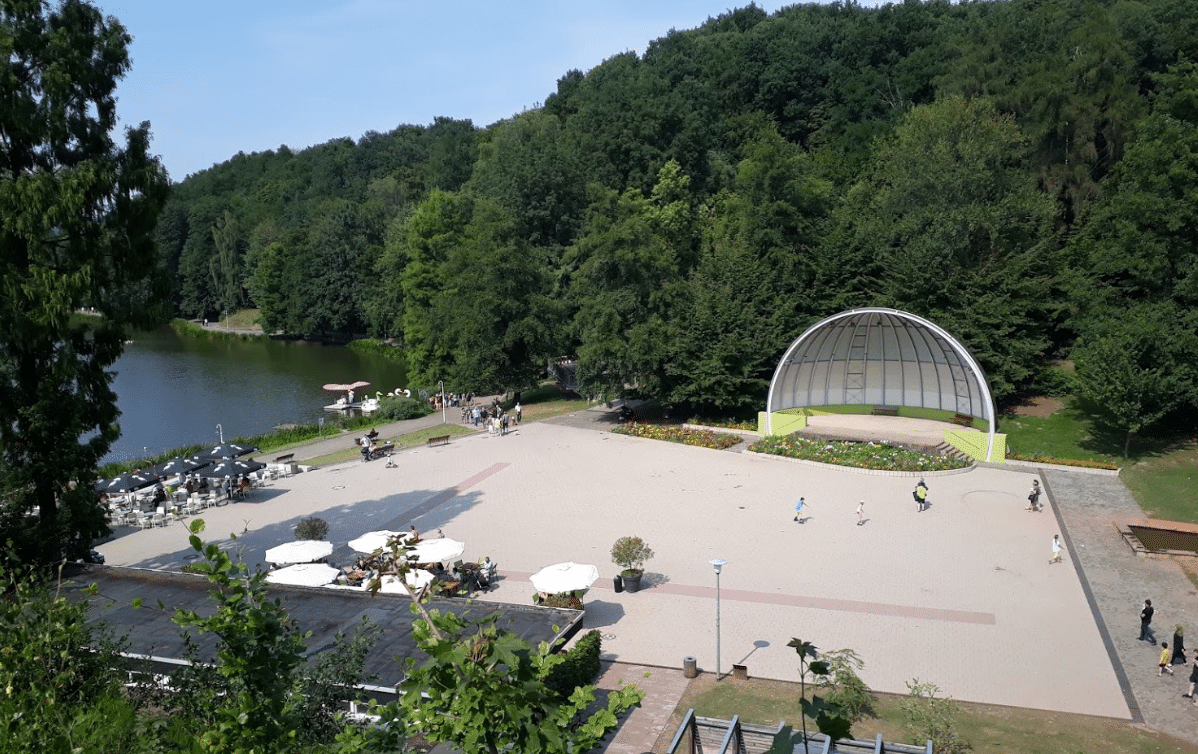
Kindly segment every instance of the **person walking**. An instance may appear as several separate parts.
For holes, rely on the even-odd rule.
[[[522,417],[522,406],[518,401],[515,406],[515,423],[517,426],[521,423]]]
[[[913,492],[913,496],[917,504],[917,512],[923,512],[926,508],[927,502],[928,488],[923,479],[921,479]]]
[[[1159,669],[1158,676],[1163,676],[1166,671],[1171,675],[1175,674],[1173,670],[1169,665],[1169,661],[1171,654],[1168,642],[1161,642],[1161,651],[1159,655]]]
[[[1058,563],[1062,562],[1062,544],[1059,537],[1059,534],[1055,534],[1051,543],[1052,551],[1052,557],[1049,562],[1049,564]]]
[[[1198,686],[1198,653],[1196,653],[1194,659],[1189,679],[1190,683],[1188,691],[1183,697],[1193,699],[1196,686]],[[1198,707],[1198,701],[1194,701],[1193,703]]]
[[[801,525],[805,520],[802,515],[804,507],[807,505],[804,498],[801,496],[795,506],[795,512],[794,521],[799,522]]]
[[[1029,491],[1028,498],[1029,504],[1026,510],[1033,511],[1039,511],[1040,507],[1038,502],[1042,492],[1038,479],[1033,479],[1032,486]]]
[[[1138,640],[1147,641],[1155,645],[1155,636],[1150,626],[1154,612],[1154,609],[1150,599],[1146,599],[1140,614],[1141,622],[1141,630]]]
[[[1181,624],[1177,624],[1173,635],[1172,644],[1173,652],[1171,664],[1186,664],[1186,657],[1184,643],[1184,628]]]
[[[864,518],[863,509],[865,501],[861,499],[858,506],[857,505],[856,513],[858,517],[857,525],[860,526],[864,524]]]

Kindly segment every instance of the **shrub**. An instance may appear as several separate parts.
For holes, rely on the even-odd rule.
[[[933,750],[939,754],[962,754],[973,748],[969,743],[961,739],[956,730],[955,719],[960,712],[959,705],[949,697],[936,698],[939,687],[932,683],[921,683],[916,679],[907,685],[911,695],[900,704],[904,722],[904,726],[912,736],[909,742],[920,746],[930,739],[933,743]]]
[[[419,418],[431,414],[432,410],[428,402],[406,397],[385,397],[380,403],[380,407],[371,415],[376,419],[382,419],[390,421],[395,421]]]
[[[546,685],[561,696],[563,700],[568,699],[578,686],[585,686],[593,683],[600,670],[601,636],[597,630],[591,630],[581,638],[565,653],[563,661],[551,668],[544,680]]]
[[[858,672],[865,664],[852,649],[841,649],[822,653],[822,658],[829,670],[825,685],[828,689],[827,700],[840,706],[843,713],[854,724],[866,717],[877,717],[874,705],[875,699],[869,688],[859,676]]]
[[[322,519],[314,517],[308,517],[301,520],[296,526],[294,530],[295,536],[297,540],[324,540],[327,535],[329,528],[328,523]]]

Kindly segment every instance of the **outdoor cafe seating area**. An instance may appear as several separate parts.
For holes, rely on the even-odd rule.
[[[172,521],[196,514],[208,508],[226,505],[236,499],[249,499],[254,489],[265,486],[268,478],[277,478],[278,471],[260,462],[242,457],[258,449],[229,443],[222,443],[194,456],[174,458],[144,470],[136,469],[113,478],[96,480],[96,488],[103,496],[107,505],[110,525],[146,528],[165,527]]]

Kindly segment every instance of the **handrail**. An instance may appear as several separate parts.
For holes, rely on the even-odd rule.
[[[693,708],[689,708],[683,720],[680,724],[676,733],[667,750],[667,754],[676,754],[679,745],[684,734],[689,731],[691,735],[692,742],[696,734],[695,725],[695,713]],[[692,751],[694,747],[692,743]]]
[[[727,731],[719,749],[719,754],[727,754],[729,746],[735,736],[739,745],[740,731],[739,715],[734,715],[729,724]],[[737,751],[741,748],[738,746]]]

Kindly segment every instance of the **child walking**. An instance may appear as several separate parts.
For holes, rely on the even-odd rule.
[[[857,526],[862,526],[864,522],[863,515],[863,508],[865,501],[861,500],[858,505],[856,511],[858,518]]]
[[[1166,671],[1171,675],[1175,674],[1173,670],[1169,665],[1170,653],[1168,642],[1161,642],[1162,649],[1159,658],[1159,669],[1158,676],[1162,676]]]
[[[1052,557],[1049,562],[1049,564],[1058,563],[1062,562],[1062,545],[1059,538],[1059,534],[1053,536],[1053,539],[1051,544],[1052,550]]]

